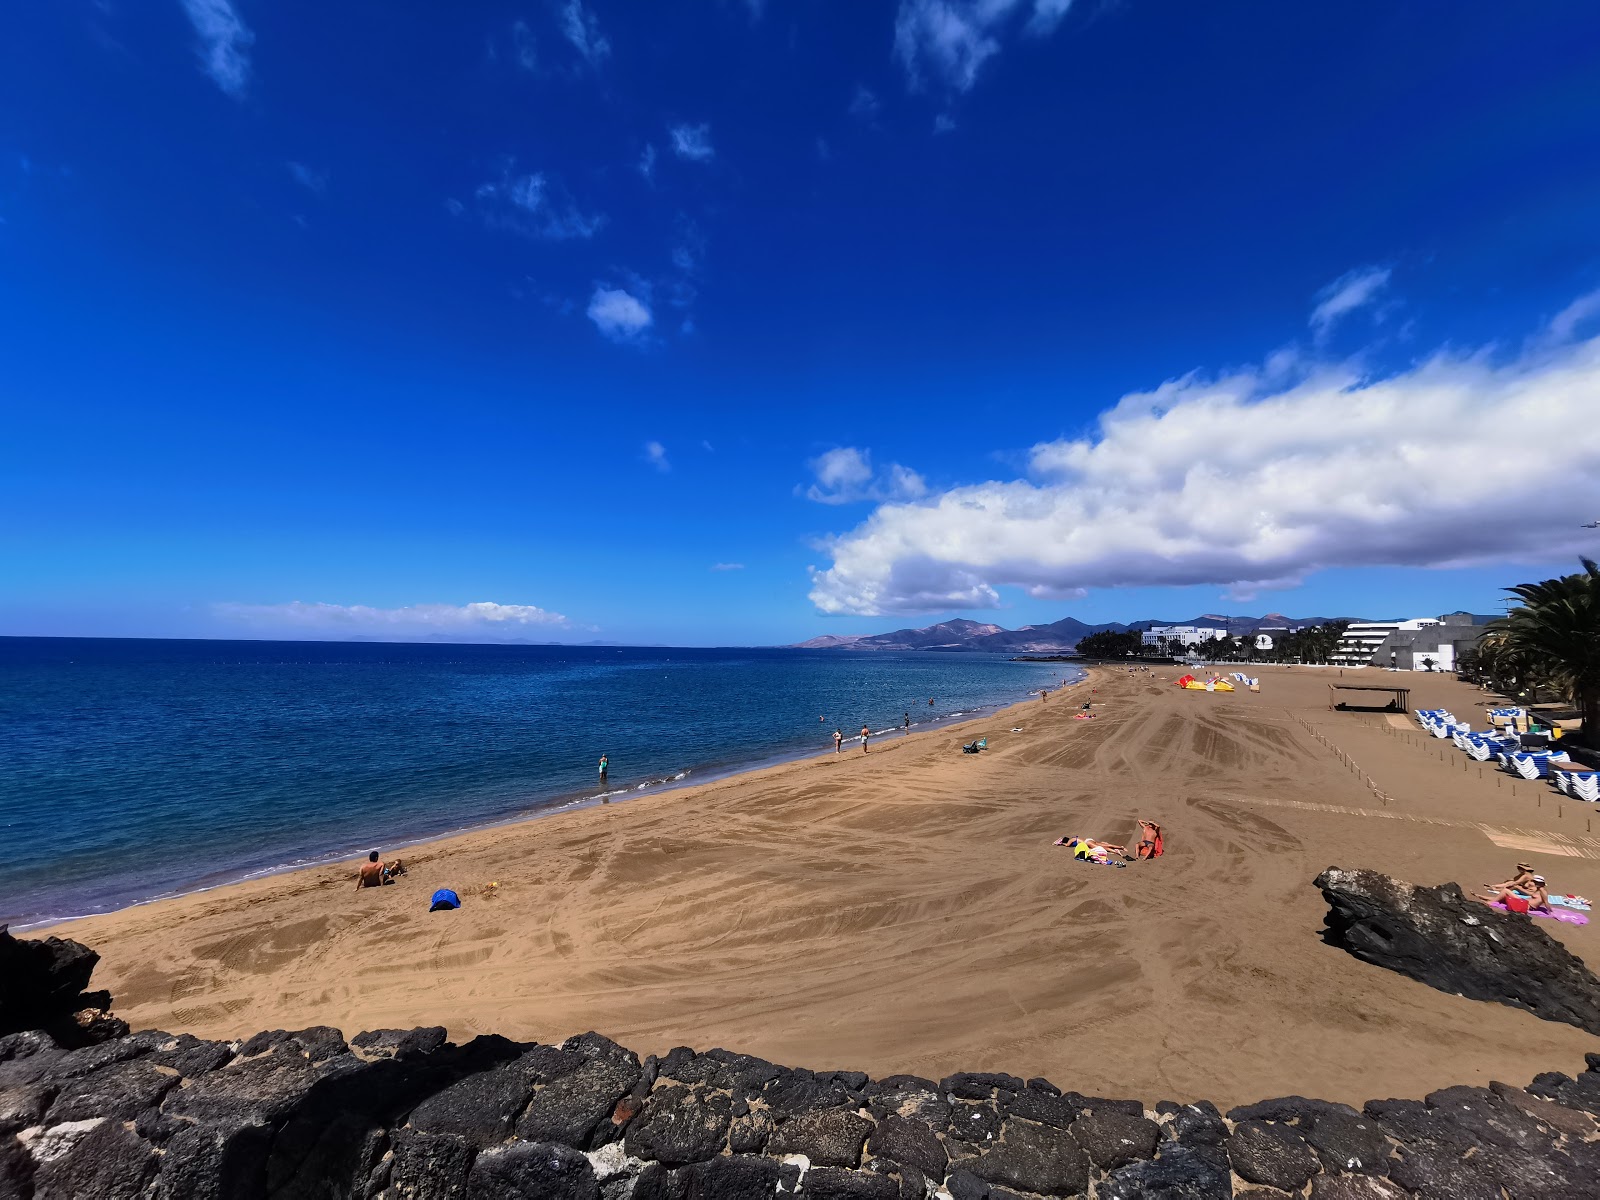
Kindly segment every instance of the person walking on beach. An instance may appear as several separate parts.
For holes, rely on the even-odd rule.
[[[904,715],[904,721],[903,725],[905,733],[908,737],[910,724],[909,719],[909,714],[907,711]]]
[[[607,782],[608,770],[609,761],[607,755],[603,753],[600,758],[598,766],[599,782],[603,787]]]
[[[868,725],[863,724],[859,736],[863,753],[867,752],[868,743],[870,732]]]
[[[842,748],[842,732],[836,728],[834,735],[836,754],[840,753]]]

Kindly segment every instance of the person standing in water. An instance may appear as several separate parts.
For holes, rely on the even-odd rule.
[[[842,743],[842,732],[836,728],[834,735],[836,754],[841,753]]]
[[[908,711],[904,715],[904,723],[903,723],[905,734],[909,736],[909,730],[910,724]]]
[[[863,753],[867,753],[868,742],[870,734],[869,727],[863,723],[859,737]]]
[[[603,787],[607,782],[609,761],[607,755],[603,753],[600,758],[598,766],[599,782]]]

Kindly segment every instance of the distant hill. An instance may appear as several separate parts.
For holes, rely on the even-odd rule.
[[[1359,620],[1363,618],[1289,617],[1275,612],[1258,617],[1209,614],[1182,620],[1142,620],[1129,623],[1111,622],[1092,625],[1070,617],[1049,624],[1029,625],[1012,631],[997,625],[958,619],[919,629],[903,629],[880,635],[825,635],[797,644],[796,648],[866,651],[882,650],[899,651],[916,650],[1012,653],[1058,653],[1071,651],[1084,636],[1103,631],[1143,631],[1155,626],[1184,625],[1225,627],[1232,636],[1251,634],[1262,628],[1305,627],[1342,619]]]

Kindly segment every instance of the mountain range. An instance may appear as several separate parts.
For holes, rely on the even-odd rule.
[[[1101,631],[1143,631],[1155,626],[1184,625],[1226,628],[1231,636],[1254,633],[1261,628],[1294,628],[1318,625],[1332,620],[1364,618],[1309,617],[1291,618],[1275,612],[1258,617],[1208,614],[1182,621],[1142,620],[1128,624],[1117,622],[1089,624],[1070,617],[1048,624],[1028,625],[1012,631],[995,624],[957,619],[918,629],[903,629],[877,635],[823,635],[798,644],[796,648],[871,651],[974,651],[1012,653],[1059,653],[1073,650],[1081,638]]]

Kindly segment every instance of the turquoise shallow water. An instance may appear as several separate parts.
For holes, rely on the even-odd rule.
[[[258,642],[0,638],[0,920],[22,924],[107,910],[145,899],[595,799],[601,794],[595,764],[607,753],[611,799],[832,747],[832,730],[898,729],[906,712],[920,725],[1015,702],[1077,670],[968,654]]]

